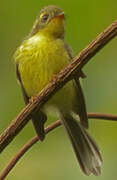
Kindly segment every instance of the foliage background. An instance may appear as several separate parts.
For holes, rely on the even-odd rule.
[[[8,0],[4,1],[1,1],[0,10],[0,84],[0,134],[7,127],[12,120],[24,106],[24,104],[20,89],[17,83],[15,73],[15,68],[12,56],[16,49],[20,44],[23,39],[28,33],[38,12],[42,7],[51,4],[59,5],[65,11],[67,18],[66,27],[66,39],[72,47],[75,55],[81,50],[95,37],[117,18],[117,1],[113,0],[105,0],[101,1],[91,0],[80,1],[74,0],[70,1],[66,0],[35,0],[31,1],[21,0],[18,1],[14,0]],[[62,127],[57,129],[48,135],[43,143],[38,143],[30,149],[30,150],[19,162],[6,179],[11,180],[24,180],[28,177],[28,180],[36,179],[47,180],[56,180],[60,179],[65,180],[77,179],[84,180],[93,180],[97,179],[102,180],[115,180],[117,176],[117,158],[116,154],[117,150],[117,122],[109,122],[97,120],[89,120],[90,124],[90,133],[94,138],[98,144],[102,152],[103,158],[102,174],[98,178],[92,175],[87,177],[82,173],[77,162],[70,143]],[[117,112],[117,74],[116,70],[117,62],[117,39],[115,39],[110,43],[100,52],[85,66],[84,71],[88,77],[83,82],[84,92],[88,111],[106,112],[116,114]],[[0,171],[28,139],[35,135],[31,121],[0,156]],[[57,119],[56,115],[53,114],[49,116],[49,123]]]

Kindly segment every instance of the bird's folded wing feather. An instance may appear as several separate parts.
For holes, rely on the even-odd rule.
[[[78,102],[79,102],[78,112],[80,119],[82,125],[86,128],[88,128],[88,120],[86,108],[85,101],[82,89],[80,84],[79,77],[75,76],[74,79],[75,83],[74,84],[76,89]],[[73,58],[72,51],[71,47],[66,43],[65,42],[65,47],[67,51],[70,58],[71,59]],[[85,78],[83,77],[87,77],[86,76],[82,70],[81,69],[80,76],[80,77]]]
[[[41,141],[44,140],[45,135],[44,128],[44,124],[47,118],[45,114],[39,110],[35,110],[31,115],[32,120],[33,124],[33,125],[38,136]],[[24,98],[25,104],[28,104],[29,100],[29,98],[26,93],[24,88],[23,85],[20,75],[20,73],[18,69],[18,62],[16,65],[16,74],[20,84],[22,91],[23,96]]]

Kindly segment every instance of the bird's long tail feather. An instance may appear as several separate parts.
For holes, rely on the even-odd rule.
[[[91,173],[92,173],[97,176],[100,175],[101,169],[102,160],[101,155],[99,149],[94,141],[88,133],[80,123],[70,116],[68,117],[61,118],[64,125],[72,144],[74,150],[78,161],[79,161],[80,166],[83,171],[86,175],[89,175]]]

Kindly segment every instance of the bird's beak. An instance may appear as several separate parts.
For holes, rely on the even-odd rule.
[[[63,12],[61,13],[60,13],[51,19],[50,20],[50,21],[58,19],[64,20],[65,18],[65,16]]]
[[[59,14],[54,18],[57,18],[64,19],[65,17],[64,13],[63,12]]]

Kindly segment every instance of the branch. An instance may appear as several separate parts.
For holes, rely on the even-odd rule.
[[[44,90],[39,93],[38,97],[35,98],[33,102],[29,102],[29,103],[20,113],[16,118],[2,134],[0,137],[0,152],[2,152],[5,148],[14,138],[21,130],[26,124],[29,121],[31,112],[38,106],[38,108],[42,107],[42,105],[49,100],[54,93],[55,95],[55,92],[64,86],[66,82],[73,78],[73,77],[79,73],[80,73],[81,68],[100,50],[113,38],[117,35],[117,20],[114,22],[102,33],[93,41],[77,56],[65,67],[65,69],[60,72],[44,89]]]
[[[5,169],[4,169],[0,175],[0,180],[3,180],[9,173],[20,159],[35,143],[39,140],[38,136],[36,136],[34,137],[25,144],[14,157],[8,164]],[[46,134],[53,130],[61,125],[61,124],[60,120],[59,120],[55,122],[50,125],[46,128],[45,127],[45,132]]]
[[[88,113],[88,118],[93,119],[107,120],[108,120],[111,121],[109,120],[113,121],[117,121],[117,115],[108,114],[104,113]]]
[[[2,180],[6,177],[16,164],[27,151],[38,141],[39,141],[39,140],[38,136],[36,136],[34,137],[25,144],[14,157],[8,164],[5,168],[0,175],[0,180]],[[88,113],[88,118],[98,119],[103,120],[108,120],[117,121],[117,115],[106,114],[96,113]],[[50,132],[61,125],[61,121],[59,120],[51,124],[46,128],[45,127],[45,132],[46,134]]]

